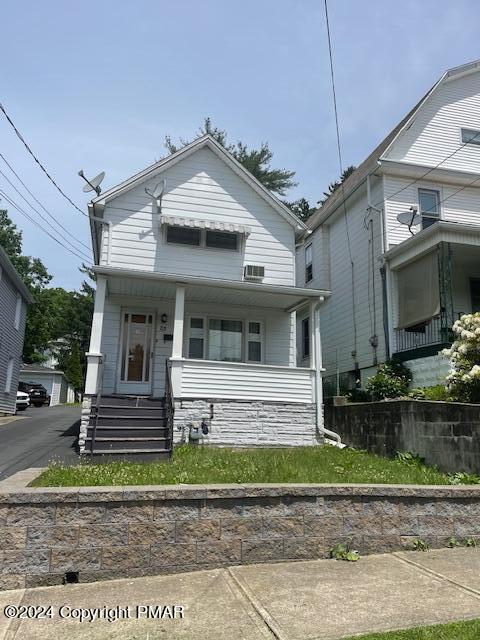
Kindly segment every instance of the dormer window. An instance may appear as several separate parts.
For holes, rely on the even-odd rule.
[[[419,205],[419,212],[422,217],[422,228],[424,229],[432,225],[440,219],[440,202],[439,191],[428,189],[418,189]]]
[[[462,127],[461,132],[462,144],[471,144],[480,145],[480,130],[476,130],[463,128]]]

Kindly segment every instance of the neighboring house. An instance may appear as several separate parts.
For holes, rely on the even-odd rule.
[[[75,401],[75,394],[71,385],[69,384],[64,372],[42,364],[22,364],[19,376],[19,381],[29,383],[41,384],[45,387],[50,398],[50,406],[54,406],[63,403]]]
[[[480,61],[447,71],[406,117],[308,221],[310,230],[298,252],[296,285],[330,289],[333,297],[322,307],[321,314],[326,390],[330,394],[364,384],[380,363],[391,357],[404,362],[413,372],[415,385],[430,386],[442,380],[448,369],[448,360],[436,354],[452,341],[451,326],[460,313],[480,311]],[[299,363],[308,365],[308,341],[302,338],[302,329],[308,333],[308,319],[299,313],[299,343],[305,356]],[[398,221],[397,214],[417,210],[421,223],[410,228]]]
[[[322,440],[321,365],[318,308],[329,292],[295,286],[295,242],[307,227],[208,134],[95,198],[89,206],[97,283],[80,439],[81,449],[98,451],[168,451],[171,447],[168,425],[159,420],[166,396],[166,413],[170,416],[170,395],[174,398],[175,441],[200,433],[205,443],[225,445],[310,445]],[[305,367],[296,367],[295,313],[298,308],[308,309],[312,326],[311,343],[317,346],[318,356]]]
[[[0,414],[15,414],[19,371],[24,339],[27,305],[33,302],[33,298],[9,259],[5,251],[0,246]]]

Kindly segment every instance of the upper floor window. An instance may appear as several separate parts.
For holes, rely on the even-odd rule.
[[[313,278],[313,256],[312,243],[305,247],[305,281],[306,283],[310,282]]]
[[[430,226],[440,219],[440,202],[439,191],[428,189],[418,189],[419,205],[419,212],[422,217],[422,228],[424,229]]]
[[[166,239],[167,243],[178,244],[208,248],[237,251],[239,244],[239,237],[237,233],[203,229],[199,229],[180,226],[167,226],[166,231]]]
[[[480,131],[478,130],[468,129],[462,128],[461,133],[462,143],[467,144],[473,144],[480,145]]]
[[[19,293],[18,295],[17,293],[16,304],[14,322],[14,328],[18,330],[20,326],[21,313],[22,307],[22,298]]]

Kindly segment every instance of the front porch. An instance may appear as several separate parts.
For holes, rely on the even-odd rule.
[[[266,445],[274,446],[315,444],[322,413],[321,375],[322,371],[318,306],[328,292],[246,282],[235,282],[183,276],[180,281],[168,275],[147,274],[104,267],[97,267],[97,291],[87,374],[86,395],[137,396],[157,398],[171,397],[175,411],[173,435],[176,442],[188,440],[195,432],[205,443],[243,446]],[[316,346],[310,368],[296,367],[295,312],[306,306],[310,307],[311,344]]]

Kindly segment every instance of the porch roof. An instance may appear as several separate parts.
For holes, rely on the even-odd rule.
[[[390,264],[391,269],[397,269],[424,255],[433,249],[441,242],[446,242],[480,247],[480,226],[446,221],[439,221],[429,227],[420,231],[407,240],[392,247],[381,256]]]
[[[123,295],[167,299],[175,300],[176,285],[185,286],[187,301],[193,301],[255,307],[274,308],[286,311],[292,311],[305,305],[311,301],[322,301],[331,295],[331,291],[280,285],[273,285],[251,282],[169,274],[95,265],[94,270],[99,275],[107,276],[109,295]]]

